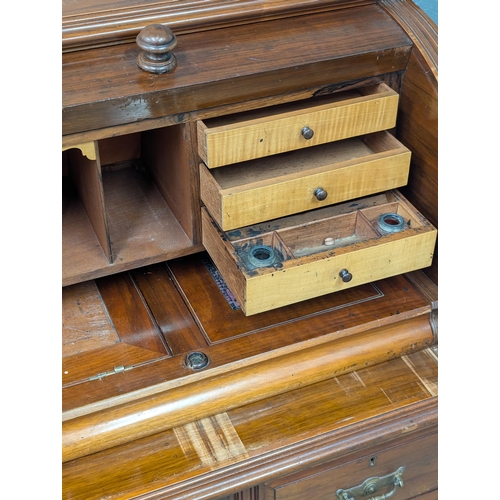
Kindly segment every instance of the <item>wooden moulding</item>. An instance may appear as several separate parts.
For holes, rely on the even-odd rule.
[[[187,113],[283,94],[405,70],[411,50],[411,41],[396,23],[375,4],[361,7],[309,15],[306,19],[295,17],[251,25],[214,30],[208,33],[192,33],[179,36],[175,54],[178,64],[174,72],[164,75],[153,75],[138,68],[136,62],[140,47],[116,46],[64,54],[62,72],[63,102],[63,135],[77,134],[105,128],[173,116],[177,122],[184,120]],[[377,29],[367,29],[367,23]]]
[[[422,349],[433,344],[433,336],[427,316],[420,316],[402,322],[319,345],[260,363],[246,366],[205,380],[174,388],[162,393],[115,407],[99,411],[63,422],[63,463],[68,461],[169,429],[205,417],[297,388]]]
[[[133,41],[141,29],[145,27],[144,20],[149,24],[159,23],[167,25],[178,34],[193,32],[278,18],[301,15],[309,13],[371,3],[374,0],[316,0],[312,1],[296,0],[238,0],[229,2],[225,0],[206,0],[202,2],[189,0],[165,0],[158,2],[131,2],[127,0],[112,0],[104,4],[92,0],[76,1],[62,0],[62,52],[85,49],[94,46],[111,45]]]
[[[109,498],[147,499],[151,500],[212,499],[231,494],[231,498],[257,498],[241,490],[265,483],[276,485],[320,471],[329,466],[352,463],[362,457],[370,458],[400,445],[416,442],[437,431],[437,359],[428,348],[404,357],[362,369],[200,420],[63,464],[63,499],[74,500],[102,500],[104,491]],[[419,455],[426,469],[435,465],[435,451]],[[386,465],[386,460],[377,460],[376,466],[368,469],[374,471]],[[360,482],[370,474],[363,474]]]

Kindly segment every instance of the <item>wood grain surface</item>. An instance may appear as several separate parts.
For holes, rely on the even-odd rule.
[[[434,446],[426,453],[426,438],[435,430],[437,415],[437,361],[431,350],[424,350],[408,356],[359,370],[193,422],[63,464],[63,499],[95,500],[104,496],[115,499],[136,498],[161,499],[216,498],[261,483],[286,484],[288,480],[278,478],[295,473],[307,477],[306,469],[316,466],[326,470],[325,461],[339,460],[331,465],[366,459],[396,445],[423,447],[424,452],[413,455],[395,453],[405,464],[410,459],[427,465],[427,470],[432,470]],[[385,464],[383,453],[379,465]],[[433,386],[432,393],[426,388]]]
[[[352,9],[347,9],[302,17],[293,17],[260,24],[221,29],[210,32],[207,44],[207,33],[196,33],[181,35],[176,49],[177,67],[170,75],[153,75],[138,69],[136,59],[140,49],[131,45],[116,46],[64,54],[62,74],[63,94],[63,135],[71,134],[173,115],[180,121],[187,112],[306,89],[321,85],[325,86],[402,70],[406,67],[411,48],[410,38],[376,4]],[[366,22],[374,28],[367,31]],[[278,40],[274,34],[281,33]]]

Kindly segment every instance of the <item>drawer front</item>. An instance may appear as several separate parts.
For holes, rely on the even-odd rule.
[[[267,110],[255,112],[249,112],[201,121],[197,123],[199,155],[209,169],[281,153],[362,135],[395,127],[399,95],[385,84],[379,84],[374,86],[317,99],[277,106]]]
[[[211,170],[200,164],[200,185],[201,199],[216,222],[225,231],[293,214],[400,187],[406,185],[408,178],[411,152],[387,132],[383,131],[359,138],[354,138],[322,145],[313,149],[287,153]]]
[[[395,489],[394,495],[386,496],[401,500],[408,500],[424,494],[432,495],[437,489],[438,464],[437,455],[438,444],[437,432],[392,448],[385,449],[344,464],[325,465],[313,471],[306,472],[268,484],[265,489],[265,499],[282,500],[321,500],[325,499],[344,500],[342,495],[344,491],[349,495],[344,498],[364,499],[383,498]],[[391,482],[398,470],[402,479],[402,485],[384,484]],[[364,490],[365,494],[359,494]]]
[[[202,212],[202,237],[204,245],[246,315],[251,315],[369,282],[427,267],[431,264],[437,234],[437,230],[397,192],[389,192],[358,200],[354,204],[349,202],[286,218],[227,232],[222,232],[204,208]],[[379,218],[383,215],[388,221],[392,218],[402,220],[402,229],[396,232],[387,232],[379,226]]]

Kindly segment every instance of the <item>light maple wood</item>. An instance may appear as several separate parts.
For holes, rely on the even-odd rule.
[[[265,362],[238,368],[210,379],[181,386],[153,396],[71,419],[63,422],[62,457],[65,462],[106,449],[233,408],[321,381],[356,369],[385,361],[407,353],[422,349],[433,342],[430,328],[422,328],[422,322],[428,322],[424,316],[407,321],[404,330],[395,325],[379,328],[360,334],[297,351]]]
[[[411,152],[386,131],[368,136],[324,144],[311,149],[298,151],[291,155],[287,153],[211,170],[200,164],[200,196],[213,218],[224,231],[317,208],[402,186],[407,183],[409,171]],[[327,191],[327,198],[319,201],[314,194],[317,187]]]
[[[436,229],[427,221],[399,194],[394,193],[358,200],[352,209],[349,203],[339,206],[322,208],[316,220],[308,222],[297,217],[291,221],[286,218],[269,222],[267,232],[260,230],[259,226],[251,226],[245,229],[252,237],[243,239],[240,231],[222,233],[204,208],[202,215],[204,244],[245,313],[250,315],[391,276],[427,267],[431,264],[437,233]],[[249,249],[258,245],[267,245],[285,257],[274,265],[252,269],[245,257]],[[383,235],[377,228],[378,215],[395,211],[401,214],[410,225],[401,232]],[[342,269],[347,269],[352,275],[351,281],[343,282],[338,275]],[[325,237],[333,237],[337,242],[332,246],[324,245]],[[343,206],[347,213],[335,215]]]
[[[284,152],[313,146],[391,128],[395,126],[398,101],[398,94],[383,83],[358,93],[352,91],[325,98],[287,105],[277,109],[265,110],[240,116],[231,116],[198,122],[198,153],[209,168],[213,168]],[[305,139],[301,132],[304,127],[308,127],[314,131],[313,138]]]
[[[96,144],[94,140],[90,142],[77,144],[70,146],[64,144],[61,151],[65,151],[71,148],[75,148],[80,150],[82,154],[90,160],[97,160]]]

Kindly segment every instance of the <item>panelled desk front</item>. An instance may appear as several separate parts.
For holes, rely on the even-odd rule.
[[[109,7],[63,4],[63,499],[272,499],[437,498],[437,28],[412,2],[403,0],[290,2],[165,2],[151,6],[117,0]],[[169,72],[156,73],[139,68],[141,61],[159,59],[142,41],[160,45],[167,37]]]

